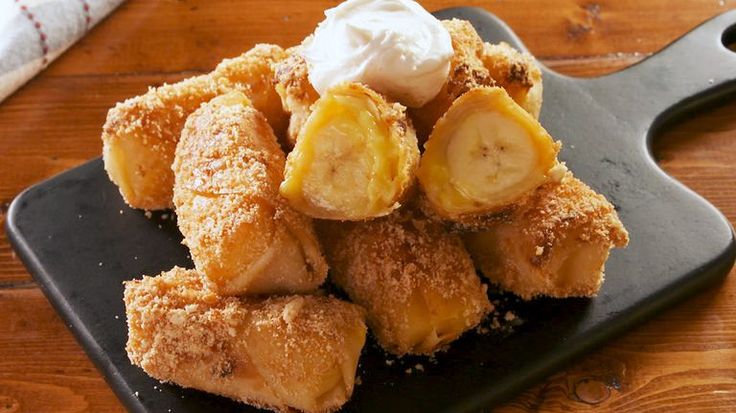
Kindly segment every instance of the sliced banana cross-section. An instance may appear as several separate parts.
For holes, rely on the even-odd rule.
[[[456,100],[445,115],[439,120],[425,147],[418,171],[419,181],[430,204],[439,217],[451,220],[460,219],[465,216],[479,216],[500,212],[519,201],[531,191],[547,181],[558,165],[556,157],[560,146],[542,127],[536,120],[514,102],[502,88],[494,87],[472,89]]]
[[[403,106],[386,102],[382,96],[360,84],[350,83],[337,86],[329,90],[316,102],[310,115],[300,132],[294,149],[288,156],[285,172],[285,179],[280,188],[281,193],[293,207],[310,216],[324,219],[359,220],[385,215],[397,208],[412,184],[419,157],[416,135]]]

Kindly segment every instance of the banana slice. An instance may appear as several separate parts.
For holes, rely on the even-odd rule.
[[[472,89],[456,100],[445,115],[439,120],[425,147],[418,171],[418,178],[429,202],[439,216],[451,220],[460,219],[464,216],[488,215],[501,211],[519,201],[528,193],[547,181],[558,164],[556,158],[560,144],[554,141],[538,122],[514,102],[501,87]]]
[[[324,219],[359,220],[386,215],[400,206],[400,202],[411,187],[418,162],[419,154],[415,132],[405,113],[405,108],[398,104],[389,104],[377,93],[360,84],[348,83],[331,88],[316,102],[310,115],[300,132],[294,149],[288,156],[285,172],[285,179],[280,188],[280,192],[294,208],[310,216]]]

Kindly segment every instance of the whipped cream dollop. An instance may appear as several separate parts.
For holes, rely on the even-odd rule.
[[[448,76],[453,49],[449,34],[443,24],[413,0],[348,0],[333,8],[325,11],[326,19],[320,23],[314,34],[304,41],[303,54],[308,66],[309,80],[321,95],[331,86],[344,82],[360,82],[410,107],[422,106],[438,94]]]

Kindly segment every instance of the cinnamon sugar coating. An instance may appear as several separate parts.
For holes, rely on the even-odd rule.
[[[469,21],[455,19],[441,21],[450,34],[454,53],[451,59],[448,79],[438,94],[430,102],[419,108],[410,108],[409,112],[414,123],[420,144],[427,140],[437,120],[444,115],[455,100],[464,93],[474,88],[486,86],[494,86],[495,82],[482,62],[483,42]]]
[[[541,111],[543,90],[542,79],[542,73],[533,56],[526,52],[520,52],[503,41],[497,44],[485,43],[481,54],[481,59],[485,67],[498,86],[503,87],[516,102],[537,120]]]
[[[541,187],[505,219],[485,231],[465,235],[466,244],[476,264],[485,276],[505,289],[527,299],[542,295],[560,298],[578,296],[592,297],[598,293],[604,278],[604,265],[612,248],[617,247],[622,248],[628,244],[628,233],[619,219],[614,207],[607,200],[568,172],[559,183],[550,183]]]
[[[264,116],[252,107],[242,93],[233,92],[221,96],[204,105],[189,117],[183,130],[172,168],[175,176],[174,196],[179,226],[197,269],[206,275],[213,289],[222,295],[291,293],[312,291],[318,287],[326,277],[327,268],[314,232],[311,219],[292,210],[279,195],[278,188],[283,176],[285,158]]]
[[[383,348],[394,354],[431,354],[443,348],[466,331],[475,327],[491,309],[486,293],[459,236],[446,232],[442,226],[410,210],[403,209],[383,218],[362,222],[318,222],[317,227],[331,266],[331,280],[348,293],[351,300],[365,308],[369,326]]]
[[[186,79],[180,82],[149,89],[145,94],[125,100],[109,110],[102,134],[105,167],[112,181],[117,184],[126,203],[134,208],[153,210],[172,208],[174,178],[170,167],[174,157],[174,151],[186,118],[203,103],[223,93],[236,90],[246,94],[256,108],[263,112],[277,133],[285,132],[288,118],[272,85],[273,74],[271,64],[286,57],[285,53],[279,46],[260,44],[237,58],[223,60],[212,73]]]
[[[357,362],[365,340],[366,329],[361,308],[331,297],[309,296],[293,296],[266,298],[249,298],[223,297],[208,288],[204,277],[196,271],[175,267],[159,276],[126,282],[124,298],[129,331],[126,350],[131,361],[156,379],[217,394],[260,407],[278,411],[330,412],[336,410],[348,400],[353,390]]]
[[[287,58],[274,64],[274,75],[275,89],[280,97],[283,108],[290,116],[288,128],[286,135],[288,146],[293,147],[296,143],[299,132],[309,116],[313,104],[319,99],[320,95],[314,88],[308,78],[308,69],[307,64],[301,53],[302,47],[296,46],[286,50]]]

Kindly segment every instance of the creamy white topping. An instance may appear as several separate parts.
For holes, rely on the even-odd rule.
[[[320,23],[314,34],[304,41],[304,56],[308,65],[309,80],[320,95],[332,86],[344,82],[360,82],[410,107],[420,107],[435,97],[447,79],[453,50],[449,34],[440,22],[413,0],[348,0],[334,8],[325,11],[326,19]]]

